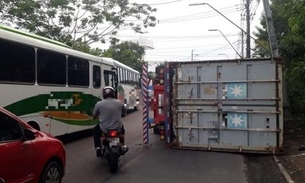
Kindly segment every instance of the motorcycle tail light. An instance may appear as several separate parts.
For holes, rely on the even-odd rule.
[[[110,137],[114,137],[118,136],[118,132],[116,131],[109,131],[108,134]]]

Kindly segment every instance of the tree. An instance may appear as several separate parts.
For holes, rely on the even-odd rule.
[[[148,78],[152,80],[155,78],[156,73],[152,71],[149,71],[148,74]]]
[[[302,0],[290,0],[290,2],[283,5],[281,7],[283,15],[287,20],[288,26],[289,28],[287,33],[281,41],[282,42],[283,54],[285,54],[287,59],[288,58],[292,58],[291,62],[292,61],[304,61],[305,56],[304,52],[305,48],[305,12],[304,13],[305,2]]]
[[[104,52],[103,55],[105,57],[110,57],[121,62],[126,65],[140,72],[141,74],[142,70],[142,64],[145,54],[145,48],[141,46],[137,43],[129,42],[131,41],[127,41],[119,44],[117,42],[113,42],[113,43],[109,48],[109,49]]]
[[[276,36],[279,41],[282,39],[283,35],[287,34],[289,30],[288,23],[287,24],[288,21],[284,16],[280,7],[283,4],[290,2],[290,0],[273,0],[271,6],[270,6],[272,13],[273,22],[275,29]],[[257,38],[258,41],[262,44],[267,47],[269,47],[269,41],[266,24],[265,15],[266,14],[262,13],[261,18],[261,24],[262,28],[256,26],[257,32],[254,32],[254,34]],[[267,57],[271,56],[269,52],[260,45],[256,43],[255,44],[254,55],[258,55],[262,57]],[[280,48],[280,43],[279,46]]]
[[[138,33],[143,33],[142,29],[148,27],[155,26],[156,18],[151,14],[157,10],[146,4],[140,4],[134,3],[130,4],[128,0],[0,0],[0,23],[6,21],[11,22],[19,28],[27,30],[33,33],[65,43],[78,50],[83,49],[88,52],[87,47],[85,47],[95,42],[105,42],[106,36],[110,37],[117,34],[117,30],[123,26],[128,27]]]
[[[272,9],[272,16],[277,38],[278,39],[280,54],[285,58],[286,64],[291,62],[296,58],[300,58],[304,57],[303,51],[305,47],[304,43],[305,27],[305,12],[303,11],[305,4],[305,2],[301,0],[272,0],[271,11]],[[258,39],[266,44],[269,40],[268,41],[268,36],[266,28],[266,23],[264,13],[261,18],[261,24],[263,28],[257,28],[257,32],[254,33]],[[267,54],[259,51],[263,49],[257,43],[255,49],[255,54],[263,55],[266,56]]]
[[[263,28],[257,27],[256,28],[258,32],[254,32],[254,34],[257,38],[255,44],[255,48],[253,50],[253,54],[254,56],[265,57],[270,57],[270,48],[268,52],[265,48],[269,48],[268,37],[268,35],[266,29],[266,25],[265,21],[261,20],[261,24],[264,26]],[[264,49],[262,46],[262,44],[265,47]],[[260,44],[257,43],[259,42]]]
[[[305,74],[305,56],[304,52],[305,48],[305,11],[304,13],[305,2],[302,0],[272,0],[272,5],[271,7],[275,30],[278,39],[280,55],[284,58],[285,65],[284,66],[284,74],[287,85],[287,89],[293,113],[296,115],[302,115],[304,116],[303,112],[305,109],[305,94],[304,90],[305,84],[304,80]],[[263,16],[261,23],[264,29],[258,29],[257,37],[268,42],[266,28],[266,24]],[[260,50],[259,49],[258,45],[256,45],[256,51]]]

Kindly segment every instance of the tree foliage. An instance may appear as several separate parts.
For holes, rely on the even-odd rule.
[[[145,48],[141,46],[137,43],[129,42],[131,41],[128,41],[120,43],[115,42],[110,46],[108,50],[106,50],[103,54],[103,56],[108,57],[110,57],[121,62],[122,63],[140,72],[141,74],[142,70],[142,64],[145,54]]]
[[[281,41],[282,48],[283,52],[288,59],[291,58],[291,62],[296,61],[303,61],[305,56],[304,49],[305,51],[305,10],[305,2],[302,0],[290,0],[290,2],[280,6],[282,10],[283,15],[287,20],[288,26],[288,30],[286,35],[284,35],[282,40]]]
[[[152,80],[153,80],[156,74],[155,72],[151,71],[149,71],[148,74],[148,78]]]
[[[279,8],[281,4],[284,4],[290,2],[290,0],[273,0],[271,6],[272,16],[273,22],[275,29],[276,36],[280,41],[283,36],[287,34],[289,30],[287,21],[288,22],[287,18],[284,17],[283,14],[282,10]],[[261,24],[262,28],[256,26],[257,32],[254,32],[254,34],[257,38],[259,42],[263,44],[264,46],[269,47],[269,40],[266,25],[265,15],[266,14],[262,13],[261,20]],[[255,44],[254,54],[259,55],[262,57],[269,57],[271,53],[267,51],[258,44]],[[281,46],[280,44],[279,47]]]
[[[71,46],[75,49],[88,52],[88,47],[87,46],[95,42],[105,42],[107,36],[111,37],[117,34],[117,30],[122,27],[128,27],[138,33],[143,33],[143,28],[155,26],[156,18],[152,14],[157,10],[146,4],[140,4],[134,3],[130,4],[128,0],[0,0],[0,22],[10,22],[20,28],[42,36],[63,42]]]
[[[304,80],[305,76],[305,10],[305,1],[301,0],[272,0],[271,11],[272,9],[272,16],[273,20],[279,47],[280,54],[284,59],[285,64],[284,69],[285,77],[287,85],[287,89],[293,113],[297,115],[303,115],[303,111],[305,110],[305,94],[304,90],[305,84]],[[266,29],[266,24],[264,14],[261,20],[261,24],[263,28],[257,30],[256,35],[259,39],[267,42],[268,40]],[[267,56],[262,52],[260,52],[261,48],[256,44],[255,53],[257,54],[261,54],[261,56]]]

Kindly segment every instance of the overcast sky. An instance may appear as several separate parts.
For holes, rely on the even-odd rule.
[[[201,60],[224,59],[228,58],[233,59],[239,57],[234,50],[220,32],[216,31],[209,31],[209,29],[219,29],[241,55],[241,37],[240,30],[210,7],[206,5],[194,6],[189,6],[189,4],[198,3],[207,3],[219,11],[236,24],[246,31],[246,21],[245,0],[130,0],[130,2],[143,3],[148,4],[159,10],[154,14],[159,22],[155,27],[147,29],[147,33],[143,35],[137,34],[129,30],[123,30],[119,31],[118,36],[121,40],[133,40],[140,39],[146,41],[147,45],[152,45],[154,49],[147,49],[145,59],[151,64],[150,71],[157,64],[164,61],[190,61],[192,58],[192,49],[193,51],[193,60]],[[251,32],[256,31],[255,27],[260,25],[260,19],[263,8],[263,3],[259,0],[252,0],[250,8],[251,12]],[[244,44],[244,55],[246,55],[246,44]],[[254,47],[253,41],[251,41],[251,48]],[[247,39],[244,36],[244,41]]]

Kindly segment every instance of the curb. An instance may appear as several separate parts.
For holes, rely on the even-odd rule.
[[[280,162],[278,158],[275,156],[273,156],[273,158],[276,164],[280,170],[284,177],[287,183],[295,183],[292,179],[290,175],[288,173],[284,167]]]

